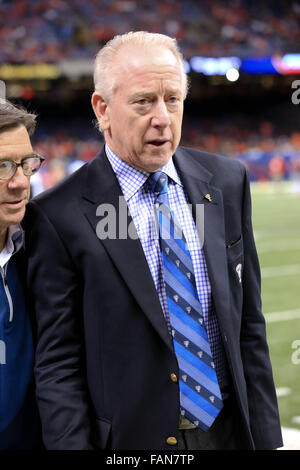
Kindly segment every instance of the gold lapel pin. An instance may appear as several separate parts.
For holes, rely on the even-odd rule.
[[[212,202],[212,199],[210,194],[206,194],[204,197],[210,202]]]

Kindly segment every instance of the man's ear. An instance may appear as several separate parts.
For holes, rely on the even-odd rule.
[[[110,127],[110,123],[108,110],[108,106],[101,95],[97,92],[94,92],[91,101],[93,109],[98,121],[100,127],[102,131],[107,131]]]

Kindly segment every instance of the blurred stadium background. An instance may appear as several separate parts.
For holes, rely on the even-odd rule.
[[[0,80],[8,98],[38,114],[38,126],[33,140],[35,149],[47,158],[42,171],[36,175],[32,189],[33,195],[50,187],[94,156],[104,141],[95,127],[90,100],[93,89],[92,72],[95,53],[115,34],[140,30],[164,33],[177,38],[184,55],[191,82],[191,91],[186,101],[182,144],[243,161],[250,171],[252,186],[254,231],[261,262],[263,307],[267,322],[267,329],[282,422],[286,449],[300,449],[300,355],[295,348],[300,345],[300,134],[299,126],[300,78],[300,1],[278,0],[266,0],[259,2],[252,0],[121,0],[117,1],[105,0],[20,0],[12,1],[0,0]]]

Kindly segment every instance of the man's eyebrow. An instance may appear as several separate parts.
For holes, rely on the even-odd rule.
[[[37,156],[37,153],[33,151],[31,152],[30,153],[23,156],[22,159],[30,157],[34,157]]]
[[[151,92],[144,90],[146,91],[141,91],[133,93],[129,98],[132,100],[138,99],[139,98],[143,97],[147,96],[146,97],[152,96],[156,93]]]
[[[149,97],[156,96],[156,93],[154,92],[149,91],[145,90],[141,90],[132,94],[129,98],[129,99],[133,101],[142,97]],[[179,96],[177,95],[182,95],[182,90],[179,88],[171,88],[165,90],[164,95],[174,95]]]
[[[26,158],[33,157],[35,157],[37,155],[36,152],[33,151],[20,157],[13,154],[9,155],[10,154],[6,155],[0,156],[0,161],[2,161],[13,160],[14,158],[22,160]]]

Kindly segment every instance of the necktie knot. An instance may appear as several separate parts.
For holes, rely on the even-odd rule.
[[[166,194],[167,196],[168,190],[168,175],[161,171],[157,171],[157,172],[151,174],[147,180],[156,198],[160,197],[161,195]]]

